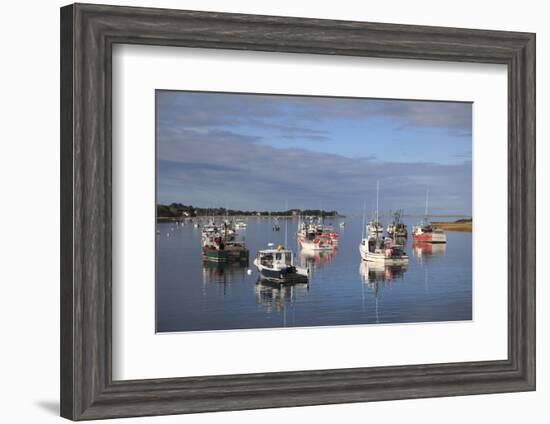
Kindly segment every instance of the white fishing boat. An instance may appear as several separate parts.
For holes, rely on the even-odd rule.
[[[377,262],[387,264],[399,264],[408,263],[408,257],[402,246],[394,244],[390,238],[384,239],[370,236],[370,237],[363,238],[359,246],[360,255],[363,260],[371,262]]]
[[[312,238],[314,238],[315,234],[315,232],[306,222],[302,221],[298,223],[298,228],[296,234],[298,241],[305,239]]]
[[[280,283],[302,283],[308,281],[308,271],[304,268],[295,266],[294,261],[294,254],[290,249],[286,249],[280,245],[276,249],[272,248],[258,251],[254,263],[263,278]]]
[[[321,243],[326,244],[332,247],[337,246],[339,241],[338,234],[331,225],[325,225],[320,221],[318,217],[310,217],[309,222],[303,221],[298,223],[297,238],[299,242],[304,241],[310,241],[319,240]]]
[[[247,223],[243,221],[236,221],[235,224],[235,228],[238,229],[246,229],[247,227]]]
[[[368,234],[375,237],[380,237],[383,235],[384,231],[382,224],[377,219],[370,221],[367,225],[366,229]]]

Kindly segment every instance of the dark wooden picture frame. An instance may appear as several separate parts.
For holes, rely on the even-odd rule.
[[[535,34],[529,33],[493,31],[218,13],[76,4],[61,8],[61,416],[75,420],[280,407],[535,390]],[[508,73],[508,360],[362,368],[123,381],[113,381],[111,377],[112,191],[112,145],[111,75],[112,46],[117,43],[301,53],[506,64]]]

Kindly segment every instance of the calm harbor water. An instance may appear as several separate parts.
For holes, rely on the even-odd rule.
[[[298,220],[287,220],[288,247],[294,250],[297,264],[311,269],[309,284],[281,287],[259,282],[259,274],[252,262],[258,249],[267,248],[267,243],[283,244],[285,237],[285,220],[281,220],[281,232],[273,232],[271,220],[250,218],[247,229],[238,231],[243,236],[250,251],[250,263],[245,266],[203,263],[201,252],[201,229],[189,224],[178,226],[173,223],[159,223],[157,238],[157,332],[345,325],[356,324],[399,323],[468,320],[472,319],[472,233],[447,232],[447,245],[413,245],[410,237],[405,246],[410,260],[406,267],[373,266],[360,260],[358,248],[361,237],[362,217],[346,217],[346,229],[340,229],[337,224],[342,220],[324,221],[333,224],[340,236],[338,250],[328,253],[307,254],[298,247],[295,234]],[[404,219],[409,231],[418,219]]]

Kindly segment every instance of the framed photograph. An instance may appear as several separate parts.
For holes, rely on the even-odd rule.
[[[61,415],[78,420],[523,391],[535,390],[535,34],[526,33],[80,4],[61,8]]]

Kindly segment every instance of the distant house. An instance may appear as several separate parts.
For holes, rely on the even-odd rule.
[[[182,214],[182,216],[187,217],[191,216],[190,215],[190,213],[186,211],[183,211]]]

